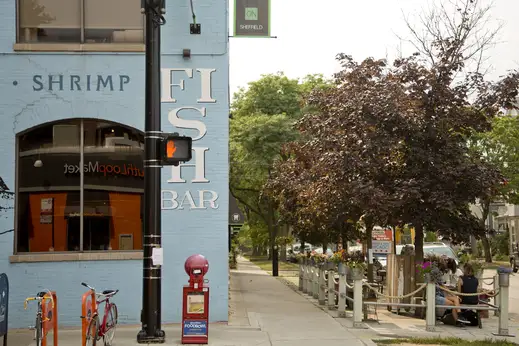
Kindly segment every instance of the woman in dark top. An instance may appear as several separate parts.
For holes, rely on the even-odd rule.
[[[478,293],[479,280],[474,276],[474,271],[471,264],[467,263],[464,267],[464,275],[459,278],[458,285],[458,291],[462,293]],[[461,296],[462,301],[461,302],[462,305],[477,305],[479,301],[479,296]]]

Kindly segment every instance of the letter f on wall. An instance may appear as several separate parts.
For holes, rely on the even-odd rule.
[[[173,140],[169,140],[167,144],[167,158],[173,158],[174,154],[175,153],[177,149]]]

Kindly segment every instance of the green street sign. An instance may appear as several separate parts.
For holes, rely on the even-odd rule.
[[[270,37],[270,17],[271,5],[270,0],[235,0],[234,13],[234,36],[239,37]]]

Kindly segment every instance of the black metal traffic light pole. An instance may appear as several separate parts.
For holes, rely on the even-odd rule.
[[[145,121],[144,194],[143,269],[143,295],[141,317],[142,328],[137,337],[137,343],[165,343],[165,334],[161,327],[161,266],[153,264],[152,253],[154,247],[161,247],[161,213],[160,200],[161,178],[161,154],[159,147],[162,140],[161,124],[160,59],[160,27],[165,21],[162,15],[165,11],[165,0],[141,0],[141,6],[146,16],[145,91]]]

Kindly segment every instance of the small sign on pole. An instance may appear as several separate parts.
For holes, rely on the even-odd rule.
[[[235,0],[234,13],[234,37],[256,37],[265,38],[271,36],[270,29],[271,1],[269,0]]]

